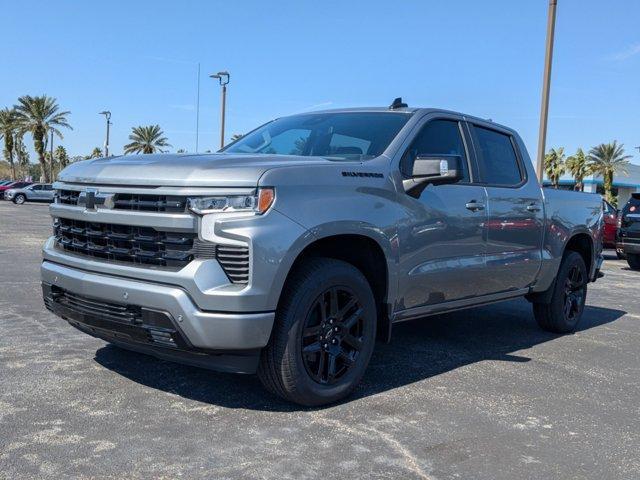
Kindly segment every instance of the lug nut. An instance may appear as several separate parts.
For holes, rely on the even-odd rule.
[[[334,327],[334,331],[336,332],[340,329],[338,327]]]
[[[335,340],[334,338],[332,341],[332,344],[336,344],[337,342],[336,338]]]

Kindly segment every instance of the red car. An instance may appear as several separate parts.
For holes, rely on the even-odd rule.
[[[603,199],[604,219],[603,244],[604,248],[616,248],[616,240],[618,212],[616,208]]]
[[[22,188],[26,186],[30,185],[34,182],[20,181],[16,181],[18,182],[14,182],[4,185],[0,186],[0,199],[4,199],[4,192],[7,190],[17,188]]]

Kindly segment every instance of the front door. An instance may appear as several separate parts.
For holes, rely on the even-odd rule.
[[[484,234],[487,217],[487,200],[484,187],[471,183],[474,173],[470,163],[468,149],[464,140],[462,123],[455,117],[430,119],[423,125],[402,157],[401,170],[405,178],[412,170],[413,162],[418,155],[458,155],[462,158],[463,172],[462,178],[456,184],[438,185],[429,185],[419,194],[404,194],[404,205],[406,209],[405,224],[399,227],[398,237],[400,253],[399,298],[398,310],[413,308],[457,300],[484,294],[486,290],[481,280],[484,273],[486,244]]]

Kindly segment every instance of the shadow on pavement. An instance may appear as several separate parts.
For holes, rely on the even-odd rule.
[[[345,402],[393,389],[432,377],[469,364],[485,360],[496,360],[510,362],[527,362],[531,359],[513,353],[560,337],[538,329],[529,304],[524,299],[431,317],[395,325],[391,344],[377,344],[363,382]],[[238,375],[219,373],[159,360],[153,357],[121,349],[112,345],[107,345],[96,352],[95,360],[105,367],[145,386],[173,393],[193,400],[227,407],[274,411],[295,411],[305,409],[281,400],[266,392],[255,375]],[[627,312],[618,310],[587,305],[577,331],[583,331],[615,321]]]

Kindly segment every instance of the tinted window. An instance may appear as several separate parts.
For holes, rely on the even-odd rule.
[[[34,185],[30,187],[33,190],[42,190],[43,188],[43,186],[41,185]]]
[[[52,185],[50,184],[46,184],[43,189],[49,191],[53,190],[52,189]]]
[[[632,196],[624,207],[623,210],[623,214],[631,213],[640,214],[640,194],[636,193],[633,193]]]
[[[418,134],[409,148],[403,157],[402,162],[401,169],[404,174],[408,176],[411,174],[413,163],[417,156],[426,155],[459,155],[462,160],[462,181],[469,181],[468,167],[466,158],[464,145],[461,134],[459,122],[451,120],[433,120],[426,124]]]
[[[298,115],[277,119],[255,130],[223,150],[229,153],[242,153],[317,156],[347,158],[370,158],[380,155],[387,147],[410,118],[410,114],[402,113],[380,112],[348,113],[325,113]]]
[[[522,176],[515,151],[510,136],[485,128],[474,126],[475,144],[478,156],[483,182],[494,185],[511,186],[519,184],[522,180]]]

